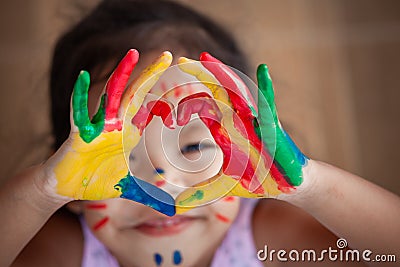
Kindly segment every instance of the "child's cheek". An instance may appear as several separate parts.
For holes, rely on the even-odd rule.
[[[229,225],[232,224],[236,217],[238,213],[240,204],[240,198],[232,196],[228,196],[221,199],[212,205],[213,207],[213,218],[217,223]]]

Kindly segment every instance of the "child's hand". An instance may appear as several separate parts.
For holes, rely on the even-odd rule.
[[[45,163],[46,173],[55,196],[64,196],[70,199],[97,200],[120,197],[125,198],[142,203],[168,215],[173,215],[175,211],[173,198],[168,194],[155,186],[138,179],[130,174],[126,159],[131,151],[137,144],[140,138],[141,132],[131,121],[138,111],[144,100],[146,94],[171,63],[172,57],[169,52],[165,52],[151,65],[145,69],[123,94],[129,78],[138,60],[139,55],[136,50],[130,50],[122,60],[109,79],[106,86],[106,93],[102,96],[99,108],[95,116],[90,120],[87,103],[90,78],[88,72],[82,71],[77,79],[72,96],[71,132],[69,137],[59,150]]]
[[[183,209],[203,204],[226,195],[235,195],[245,197],[274,197],[283,193],[292,193],[303,181],[302,169],[307,160],[283,129],[278,119],[274,99],[272,82],[266,65],[260,65],[257,70],[258,88],[258,114],[253,100],[244,82],[229,68],[207,53],[203,53],[200,58],[201,63],[183,58],[180,61],[180,68],[185,72],[194,76],[211,90],[213,98],[205,93],[201,93],[187,97],[179,103],[178,114],[178,124],[185,125],[189,119],[192,113],[197,113],[210,130],[216,142],[224,152],[224,163],[219,174],[205,182],[188,189],[180,195],[176,201],[177,206],[181,205]],[[200,101],[204,103],[200,105],[195,103]]]

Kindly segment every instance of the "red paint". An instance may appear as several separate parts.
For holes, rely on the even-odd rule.
[[[86,205],[86,208],[91,209],[103,209],[107,208],[107,205],[104,203],[93,203]]]
[[[255,172],[255,170],[250,161],[248,155],[240,150],[236,144],[232,143],[229,137],[229,134],[220,122],[220,112],[214,100],[206,93],[198,93],[193,95],[186,97],[179,102],[178,107],[178,125],[185,125],[189,120],[192,113],[197,113],[202,121],[209,129],[212,135],[224,154],[224,160],[222,169],[224,173],[237,179],[240,179],[240,183],[248,190],[250,190],[250,184]],[[259,194],[263,194],[264,190],[260,184],[256,184],[255,188],[250,191]],[[211,115],[210,110],[214,111],[218,115]]]
[[[142,105],[131,121],[133,125],[137,127],[141,135],[143,131],[151,121],[154,115],[160,116],[164,124],[169,128],[173,128],[174,124],[173,116],[172,112],[173,108],[172,104],[165,100],[159,99],[160,100],[150,101],[146,106]]]
[[[222,222],[227,223],[231,222],[230,221],[230,219],[226,217],[225,216],[218,213],[216,214],[216,218]]]
[[[173,126],[173,122],[172,113],[173,108],[172,104],[164,100],[159,99],[159,100],[154,101],[150,101],[147,105],[147,109],[149,109],[151,115],[159,116],[161,117],[164,124],[165,125],[170,128]]]
[[[277,167],[275,162],[272,162],[271,156],[267,153],[263,147],[263,143],[258,137],[255,131],[253,124],[254,117],[245,99],[241,96],[241,92],[233,79],[227,74],[229,73],[240,80],[240,79],[232,70],[227,67],[223,68],[224,64],[207,53],[201,53],[200,59],[202,63],[216,78],[226,90],[231,100],[236,112],[240,118],[240,122],[235,115],[234,120],[234,125],[242,135],[249,140],[251,144],[255,147],[262,156],[265,165],[270,167],[271,174],[274,180],[278,184],[278,189],[285,193],[290,192],[294,187],[288,183],[283,175]],[[248,88],[247,91],[249,95]]]
[[[220,122],[222,115],[220,112],[218,107],[215,102],[211,97],[211,96],[204,92],[196,93],[186,97],[181,100],[178,105],[178,110],[177,115],[178,113],[177,123],[179,126],[183,126],[187,124],[190,120],[192,114],[197,114],[201,117],[206,118]]]
[[[105,226],[108,221],[109,221],[109,217],[105,217],[96,223],[95,224],[92,229],[95,231],[96,231],[100,229],[104,226]]]
[[[235,110],[243,116],[253,117],[252,113],[248,106],[246,98],[244,99],[243,95],[236,83],[230,76],[234,76],[238,81],[243,81],[232,70],[217,59],[211,56],[209,53],[203,52],[200,56],[200,60],[203,66],[212,73],[215,77],[224,87],[227,92]],[[243,82],[242,84],[246,91],[247,96],[251,102],[251,105],[256,108],[255,102],[250,93],[248,89]]]
[[[161,186],[165,185],[166,181],[165,183],[165,180],[158,180],[160,181],[156,181],[155,184],[157,187],[161,187]]]
[[[235,197],[231,196],[228,196],[222,199],[227,202],[231,202],[235,201]]]
[[[120,105],[121,97],[128,82],[130,76],[139,59],[139,54],[137,50],[131,49],[121,61],[111,76],[107,83],[106,88],[107,99],[106,103],[105,120],[105,131],[122,130],[122,125],[120,120],[118,117],[118,112]]]

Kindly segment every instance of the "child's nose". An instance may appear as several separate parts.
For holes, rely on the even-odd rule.
[[[159,187],[173,196],[177,196],[179,193],[183,191],[188,187],[193,185],[193,182],[189,180],[191,179],[186,179],[184,174],[178,172],[174,170],[170,170],[160,167],[155,167],[155,173],[154,184]]]

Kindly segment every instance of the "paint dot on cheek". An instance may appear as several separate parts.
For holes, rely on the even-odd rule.
[[[232,196],[228,196],[223,199],[223,200],[227,202],[233,202],[235,199],[236,198]]]
[[[108,206],[104,203],[93,203],[86,205],[86,208],[91,209],[106,209],[107,207]]]
[[[154,261],[155,261],[157,266],[161,266],[163,260],[162,256],[158,253],[155,253],[154,256]]]
[[[182,261],[182,257],[180,251],[176,250],[175,252],[174,250],[173,257],[173,262],[175,265],[179,265]]]
[[[161,186],[165,185],[166,182],[163,180],[159,180],[161,181],[156,181],[155,184],[157,187],[161,187]]]
[[[230,221],[230,219],[221,214],[217,213],[216,216],[216,218],[222,222],[227,223],[231,222]]]
[[[107,224],[108,220],[109,222],[109,217],[105,217],[96,223],[95,224],[92,229],[95,231],[97,231]]]

